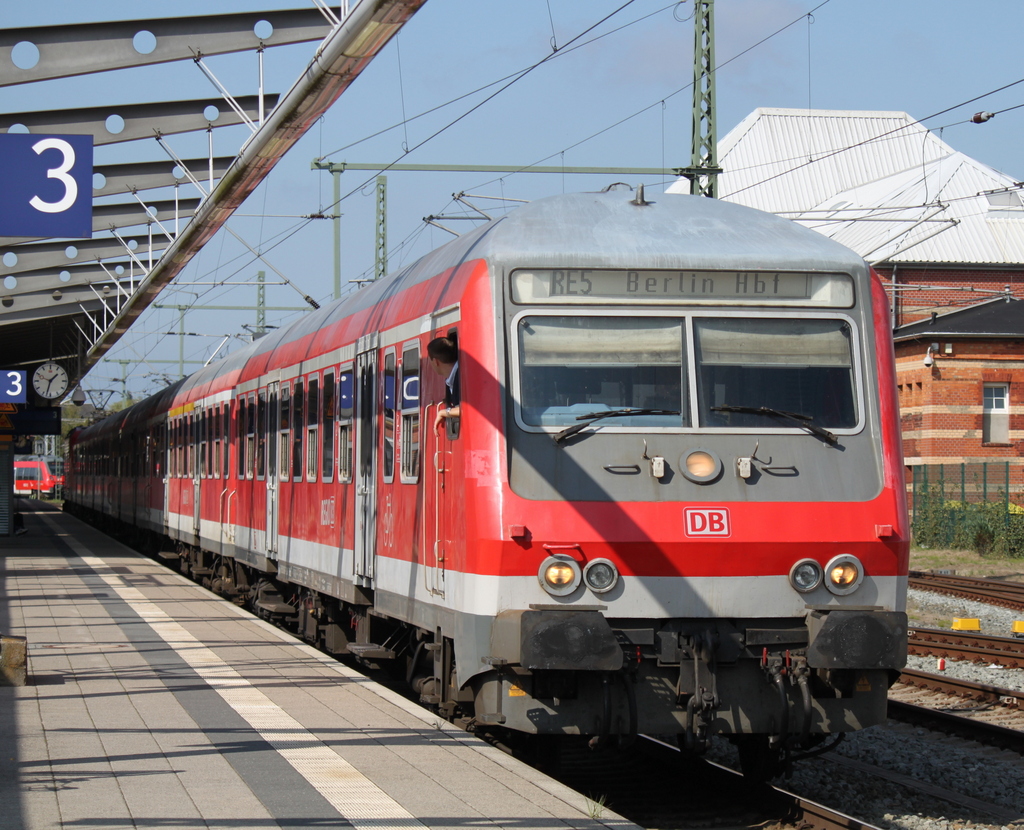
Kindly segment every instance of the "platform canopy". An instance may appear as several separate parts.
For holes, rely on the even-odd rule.
[[[73,77],[189,60],[198,64],[221,97],[184,98],[152,86],[154,101],[121,100],[121,84],[97,84],[102,105],[83,108],[0,113],[0,166],[20,153],[45,165],[48,190],[39,203],[0,207],[0,368],[28,370],[52,359],[64,366],[74,383],[101,358],[225,222],[290,149],[345,90],[425,0],[356,0],[331,7],[321,2],[312,8],[0,30],[0,86],[36,85],[44,102],[48,86]],[[211,55],[266,49],[301,42],[316,42],[310,61],[292,87],[280,94],[254,90],[249,95],[234,95],[210,72],[203,59]],[[174,150],[174,135],[246,124],[249,134],[235,155],[181,158]],[[80,164],[86,151],[76,138],[41,145],[47,136],[92,137],[89,155],[103,156],[105,145],[144,146],[151,160],[95,165],[80,180],[68,157]],[[88,212],[76,228],[50,221],[74,194],[76,200],[64,219],[84,205]],[[1,170],[8,204],[10,171]]]

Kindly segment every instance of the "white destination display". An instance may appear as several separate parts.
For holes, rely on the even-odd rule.
[[[520,269],[511,274],[512,301],[522,304],[543,303],[681,303],[802,305],[821,307],[850,307],[853,303],[852,279],[846,274],[817,274],[796,272],[752,271],[725,272],[717,271],[623,270],[600,269]]]

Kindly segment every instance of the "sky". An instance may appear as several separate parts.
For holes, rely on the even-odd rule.
[[[177,309],[151,307],[83,381],[87,390],[152,394],[177,375],[180,352],[192,372],[220,348],[219,357],[240,346],[255,319],[256,272],[266,271],[268,305],[288,310],[302,306],[300,291],[324,303],[334,295],[333,223],[299,217],[341,210],[342,291],[354,291],[374,269],[375,172],[346,171],[340,178],[342,202],[333,207],[331,174],[310,169],[314,159],[365,163],[527,165],[673,168],[689,164],[694,2],[670,3],[663,0],[429,0],[244,204],[228,224],[270,263],[261,262],[224,230],[216,235],[156,303],[189,307],[182,324]],[[1024,3],[1016,0],[719,0],[715,3],[716,121],[719,139],[757,107],[908,112],[955,149],[1016,179],[1024,178],[1024,64],[1017,41],[1024,28]],[[494,215],[527,200],[563,192],[595,190],[619,180],[660,189],[671,182],[658,176],[417,172],[389,171],[387,177],[389,271],[404,266],[453,237],[422,218],[471,213],[451,195],[465,191],[469,202]],[[190,60],[184,62],[0,89],[0,107],[7,113],[80,106],[213,97],[217,93]],[[32,3],[0,2],[0,28],[118,20],[146,20],[170,8],[138,0],[38,0]],[[267,91],[285,93],[311,59],[315,43],[269,49],[265,55]],[[208,58],[211,69],[237,96],[256,92],[256,57],[246,54]],[[179,0],[172,6],[177,16],[312,6],[312,0],[283,0],[277,5],[246,0]],[[163,158],[153,141],[97,147],[96,164]],[[215,153],[233,156],[248,134],[242,127],[215,130]],[[170,143],[183,158],[206,155],[206,135],[174,136]],[[287,325],[301,311],[267,310],[268,325]],[[442,218],[441,224],[464,231],[475,222]],[[996,113],[984,125],[969,122],[979,110]],[[237,313],[202,308],[211,305],[251,307]],[[277,270],[296,287],[278,284]],[[181,324],[189,337],[171,335]]]

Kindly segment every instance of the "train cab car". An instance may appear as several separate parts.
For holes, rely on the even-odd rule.
[[[81,433],[77,446],[140,454],[149,434],[158,458],[115,467],[152,484],[148,526],[175,543],[183,569],[329,650],[373,661],[398,660],[425,702],[462,721],[541,735],[673,735],[696,751],[716,734],[734,739],[747,759],[772,765],[794,748],[884,721],[887,689],[905,662],[908,537],[888,307],[884,291],[863,260],[833,241],[781,218],[707,198],[615,190],[540,199],[483,225],[409,266],[209,366],[120,421],[118,438],[101,424]],[[425,354],[439,335],[458,343],[459,415],[434,426],[446,393]]]
[[[14,494],[52,498],[58,495],[65,481],[63,459],[50,455],[16,455],[14,463]]]

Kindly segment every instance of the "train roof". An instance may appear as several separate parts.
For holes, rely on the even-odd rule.
[[[378,305],[401,290],[465,263],[484,258],[498,269],[516,267],[729,270],[772,270],[867,273],[866,262],[845,246],[787,219],[741,205],[692,195],[662,193],[649,195],[621,185],[601,192],[563,194],[532,201],[480,226],[429,253],[403,269],[338,300],[306,314],[291,325],[275,330],[141,403],[126,418],[133,421],[163,410],[171,399],[187,392],[193,399],[203,386],[228,383],[253,371],[253,364],[266,364],[274,350],[310,335],[356,312]]]
[[[708,198],[677,194],[659,194],[638,204],[637,193],[629,188],[590,193],[563,194],[532,201],[459,237],[429,253],[407,267],[344,298],[309,313],[291,325],[274,331],[193,377],[239,371],[254,357],[273,351],[285,343],[310,335],[332,322],[385,301],[392,294],[466,262],[483,258],[497,266],[594,267],[644,269],[677,268],[717,270],[794,270],[866,273],[865,260],[844,246],[794,222],[752,208]]]

